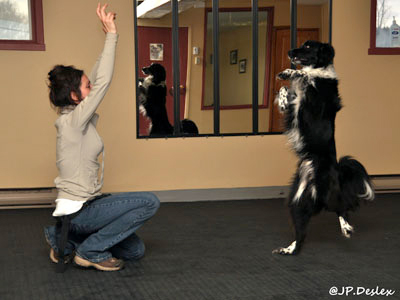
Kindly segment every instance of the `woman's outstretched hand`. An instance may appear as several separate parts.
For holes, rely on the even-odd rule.
[[[100,3],[99,2],[97,8],[96,12],[103,26],[103,31],[106,33],[117,33],[117,30],[115,22],[116,13],[110,12],[106,13],[108,12],[105,11],[108,6],[108,4],[104,4],[102,7]]]

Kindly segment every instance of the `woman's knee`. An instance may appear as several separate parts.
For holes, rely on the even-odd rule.
[[[149,192],[146,192],[147,196],[150,202],[150,207],[153,208],[154,212],[154,214],[156,213],[160,206],[160,201],[158,197],[154,194]]]

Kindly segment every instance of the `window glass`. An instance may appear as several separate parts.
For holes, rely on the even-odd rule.
[[[376,10],[376,47],[383,48],[395,48],[400,47],[400,0],[378,0]]]
[[[0,0],[0,40],[31,40],[32,38],[31,18],[30,9],[30,0]]]

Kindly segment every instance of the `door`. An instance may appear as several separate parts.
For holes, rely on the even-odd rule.
[[[290,67],[290,61],[288,57],[288,52],[290,49],[290,28],[284,28],[282,29],[275,29],[275,37],[274,50],[275,54],[273,59],[274,63],[272,78],[274,78],[273,84],[273,88],[271,100],[274,101],[276,95],[281,87],[285,85],[288,86],[289,82],[276,79],[276,75],[280,72]],[[284,132],[283,116],[280,112],[278,107],[275,103],[271,103],[270,116],[270,132]],[[302,45],[305,41],[310,40],[319,40],[319,29],[298,29],[297,34],[297,46]]]
[[[168,27],[156,27],[138,26],[138,55],[139,77],[146,77],[141,71],[143,67],[148,66],[152,63],[158,63],[164,66],[166,70],[166,80],[167,92],[166,105],[169,121],[173,126],[174,122],[173,85],[173,63],[172,59],[173,55],[172,50],[172,30]],[[188,42],[188,27],[181,27],[179,30],[179,45],[180,67],[180,83],[181,87],[180,94],[180,119],[183,119],[185,108],[185,99],[187,68]],[[139,113],[139,135],[148,135],[149,120]],[[150,57],[150,44],[155,44],[162,45],[162,50],[156,61],[154,57]]]

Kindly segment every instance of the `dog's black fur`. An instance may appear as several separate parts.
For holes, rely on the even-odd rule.
[[[356,210],[359,206],[360,200],[373,200],[374,194],[368,175],[364,167],[356,160],[348,156],[344,157],[337,161],[335,141],[335,120],[336,114],[342,107],[338,89],[338,80],[333,66],[334,50],[331,45],[313,41],[308,41],[299,48],[289,51],[289,57],[293,63],[303,68],[299,70],[288,69],[278,74],[278,78],[284,80],[291,80],[290,88],[282,87],[276,99],[281,110],[285,115],[285,121],[286,133],[293,148],[299,158],[298,167],[293,180],[289,197],[288,204],[295,229],[295,241],[289,247],[276,249],[272,253],[287,254],[298,254],[302,246],[306,235],[306,228],[312,215],[319,213],[323,209],[337,213],[340,223],[342,232],[345,237],[350,237],[353,232],[353,227],[348,224],[348,212]]]
[[[149,66],[142,69],[142,71],[147,77],[139,80],[139,102],[141,113],[150,119],[151,122],[149,134],[151,136],[166,136],[174,133],[174,127],[169,123],[166,106],[166,100],[167,90],[165,82],[166,78],[166,73],[165,68],[160,64],[154,63]],[[180,130],[183,135],[197,135],[199,132],[195,123],[189,119],[185,119],[180,122]]]

